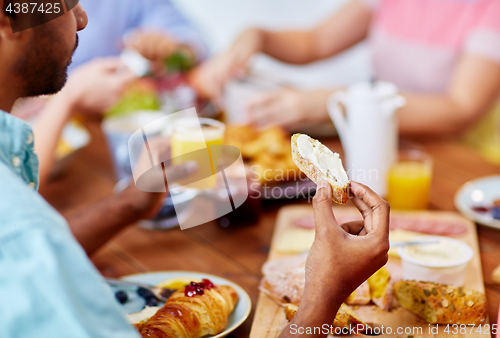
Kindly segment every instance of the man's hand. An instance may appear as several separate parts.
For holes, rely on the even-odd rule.
[[[147,59],[157,62],[161,62],[177,50],[180,45],[166,34],[161,32],[154,32],[148,31],[136,30],[126,37],[125,44],[126,48],[134,49]]]
[[[284,89],[263,94],[250,101],[247,105],[246,114],[244,117],[244,123],[252,124],[260,128],[266,128],[274,126],[281,126],[289,130],[293,130],[307,123],[319,122],[328,119],[326,109],[328,96],[332,92],[328,90],[308,91],[303,91],[291,88]]]
[[[128,204],[138,219],[148,219],[154,217],[158,212],[168,191],[168,184],[187,177],[195,173],[198,169],[198,165],[195,161],[182,163],[174,166],[170,166],[170,139],[165,137],[159,137],[148,139],[148,145],[141,149],[139,158],[133,172],[134,181],[117,197],[128,200]],[[166,177],[169,182],[164,181]]]
[[[281,333],[280,338],[290,337],[294,336],[289,329],[292,324],[298,327],[321,327],[325,324],[331,325],[341,304],[358,286],[384,265],[388,261],[389,239],[389,204],[365,186],[355,182],[351,182],[351,191],[355,196],[351,199],[363,216],[363,221],[351,222],[340,225],[335,219],[332,209],[332,191],[330,185],[324,181],[318,183],[318,189],[314,198],[313,203],[316,230],[314,243],[309,253],[306,263],[306,283],[304,293],[297,313],[288,326]],[[326,334],[303,334],[301,337],[326,337]]]
[[[164,189],[150,190],[159,192],[148,192],[139,190],[133,182],[124,190],[120,194],[112,196],[77,214],[68,220],[73,233],[88,255],[92,254],[116,234],[127,226],[139,220],[154,217],[160,209],[168,190],[163,179],[163,174],[160,167],[160,175],[151,175],[151,187],[158,185]],[[168,157],[168,152],[170,147],[168,139],[159,139],[149,140],[149,152],[143,151],[138,166],[142,173],[146,173],[152,167],[151,158],[156,166]],[[170,183],[176,180],[189,176],[198,170],[197,163],[187,162],[176,166],[166,167],[165,171]]]
[[[100,114],[106,111],[114,105],[120,98],[127,84],[136,78],[133,74],[118,58],[97,58],[79,67],[72,72],[65,87],[56,97],[69,101],[73,111],[84,113],[95,113]]]
[[[355,182],[351,182],[351,191],[354,195],[352,201],[361,213],[365,220],[342,224],[338,224],[332,211],[332,191],[330,185],[325,182],[320,182],[316,195],[313,202],[316,230],[315,240],[306,262],[306,294],[317,294],[324,298],[334,297],[341,301],[345,300],[360,284],[369,278],[372,274],[385,265],[388,259],[389,241],[389,204],[367,187]]]
[[[129,206],[130,210],[136,219],[150,219],[157,215],[162,206],[167,192],[146,192],[139,189],[133,181],[131,183],[127,188],[123,190],[117,198],[125,200],[125,204]],[[166,168],[165,167],[166,175],[169,179],[181,179],[189,176],[193,174],[198,170],[198,166],[196,162],[188,162]],[[159,184],[165,185],[163,182]]]
[[[220,102],[222,99],[223,90],[226,82],[234,78],[242,77],[246,72],[251,58],[261,50],[262,38],[261,30],[255,29],[248,29],[238,37],[230,49],[201,65],[197,71],[195,81],[197,88],[203,95]]]

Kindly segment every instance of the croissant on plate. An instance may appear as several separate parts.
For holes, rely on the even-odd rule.
[[[139,328],[142,338],[199,338],[209,335],[215,335],[221,333],[227,326],[228,318],[234,309],[238,301],[238,295],[236,291],[233,287],[224,285],[214,286],[209,280],[203,280],[202,283],[193,283],[173,293],[165,304],[161,309]]]

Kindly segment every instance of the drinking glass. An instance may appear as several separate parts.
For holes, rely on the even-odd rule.
[[[396,209],[411,210],[423,210],[428,208],[433,166],[432,159],[427,153],[419,150],[406,150],[398,152],[398,160],[390,169],[388,175],[388,201],[392,208]]]
[[[206,190],[214,188],[216,184],[216,175],[224,137],[225,129],[225,125],[218,121],[206,118],[187,117],[178,119],[174,121],[173,130],[171,141],[173,164],[175,165],[189,161],[194,161],[198,163],[199,168],[196,174],[192,175],[186,180],[177,182],[177,184],[186,188],[191,189]]]

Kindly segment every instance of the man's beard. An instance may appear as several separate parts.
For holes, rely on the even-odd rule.
[[[34,40],[29,51],[24,58],[20,59],[16,65],[16,71],[22,80],[23,84],[23,97],[29,97],[54,94],[60,91],[66,83],[68,75],[68,68],[72,61],[71,57],[64,65],[61,65],[61,60],[59,55],[57,55],[57,50],[61,47],[62,43],[58,43],[57,34],[34,34]],[[73,54],[79,44],[78,36],[77,34]]]

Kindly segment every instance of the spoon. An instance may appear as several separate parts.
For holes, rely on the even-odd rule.
[[[434,240],[428,241],[424,240],[420,240],[418,241],[398,241],[390,242],[390,247],[402,247],[407,246],[418,245],[435,244],[441,242],[438,240]]]

